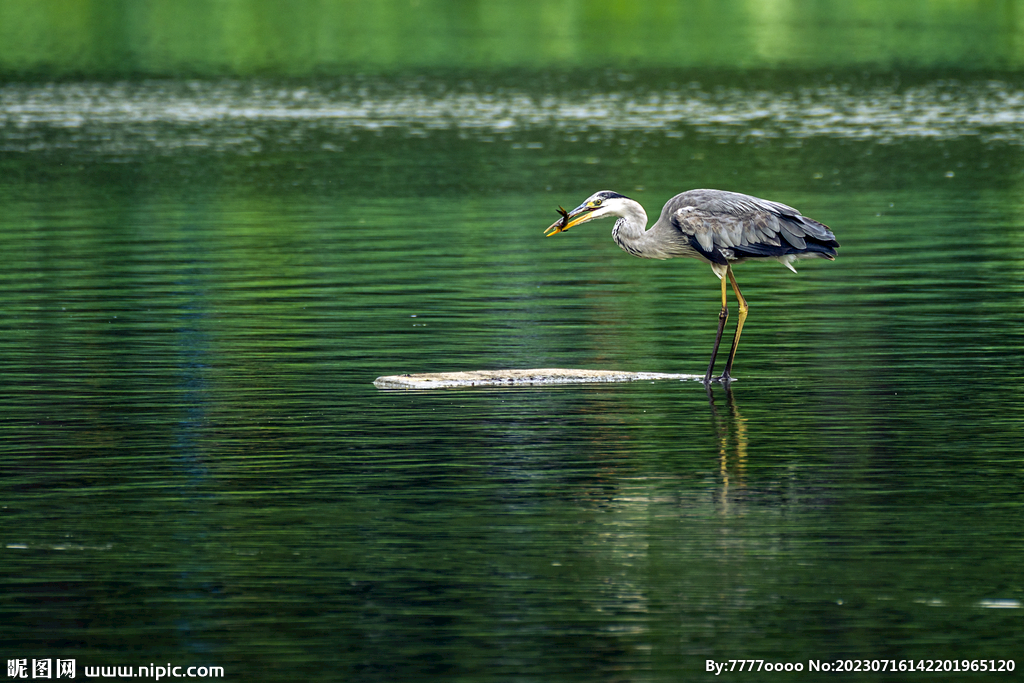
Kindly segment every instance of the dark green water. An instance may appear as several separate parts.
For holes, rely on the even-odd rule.
[[[817,679],[810,660],[1014,660],[1022,666],[1024,427],[1024,255],[1024,81],[1012,73],[944,71],[943,49],[973,51],[984,12],[958,42],[914,44],[930,68],[902,72],[673,70],[648,54],[652,68],[434,71],[253,80],[109,80],[39,81],[0,84],[0,582],[0,643],[7,659],[74,658],[81,679],[87,666],[222,666],[229,680],[710,681],[706,660],[755,659],[803,664],[804,673],[723,673],[742,680]],[[801,262],[796,276],[777,264],[741,264],[736,273],[751,306],[730,391],[685,382],[409,393],[376,391],[374,377],[404,372],[552,367],[703,373],[717,322],[719,281],[697,261],[641,261],[616,248],[606,221],[544,239],[558,205],[574,206],[598,188],[628,193],[655,214],[672,194],[695,186],[731,189],[783,201],[832,226],[842,246],[838,260]],[[975,67],[1006,66],[1012,50],[997,40]],[[842,674],[860,680],[934,680],[936,674]],[[1012,680],[1017,673],[950,673],[943,680]],[[950,12],[927,21],[951,27]],[[486,55],[493,32],[474,46]]]

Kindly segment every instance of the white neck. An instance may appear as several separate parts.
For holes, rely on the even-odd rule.
[[[652,245],[648,244],[648,235],[646,229],[648,218],[646,212],[639,203],[630,199],[622,198],[616,200],[614,214],[619,216],[612,230],[612,235],[617,244],[626,252],[640,257],[658,257],[651,253]]]

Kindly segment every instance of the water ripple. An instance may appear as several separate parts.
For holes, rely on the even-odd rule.
[[[839,85],[783,91],[692,86],[680,89],[625,92],[578,92],[538,94],[511,89],[494,92],[477,92],[416,83],[385,87],[279,87],[239,82],[8,85],[0,88],[0,150],[28,152],[64,147],[113,152],[158,148],[173,152],[184,147],[251,150],[261,136],[252,129],[264,125],[292,125],[298,138],[310,130],[336,133],[398,129],[420,134],[451,129],[477,136],[547,128],[568,133],[634,131],[678,135],[686,131],[732,139],[829,137],[888,142],[906,139],[947,139],[968,136],[1019,144],[1024,140],[1024,90],[1000,81],[966,84],[938,81],[922,86],[861,88]],[[182,137],[182,127],[192,134]]]

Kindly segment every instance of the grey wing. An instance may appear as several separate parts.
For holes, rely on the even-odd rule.
[[[711,262],[723,264],[742,258],[776,258],[792,255],[820,255],[830,259],[836,255],[835,248],[839,246],[832,232],[824,224],[801,215],[797,210],[783,204],[742,194],[715,190],[694,190],[675,196],[665,207],[670,223],[689,239],[690,246]]]

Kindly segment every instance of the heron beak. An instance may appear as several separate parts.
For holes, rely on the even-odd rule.
[[[562,217],[545,230],[545,236],[552,236],[559,233],[564,232],[577,225],[584,223],[591,219],[590,213],[595,209],[584,204],[570,211],[566,211],[560,206],[559,211]]]

